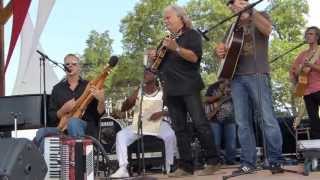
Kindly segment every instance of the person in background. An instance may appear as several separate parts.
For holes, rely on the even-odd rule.
[[[218,149],[222,149],[222,138],[223,138],[225,152],[224,157],[225,164],[230,165],[234,165],[236,162],[236,144],[237,146],[236,126],[234,118],[234,111],[229,80],[221,79],[209,86],[206,93],[205,98],[205,107],[207,116],[210,121],[210,124],[212,129],[214,141]]]
[[[308,49],[303,51],[298,55],[291,68],[289,74],[290,74],[290,78],[294,86],[297,85],[299,78],[301,72],[307,74],[307,83],[306,88],[304,92],[303,97],[307,112],[310,120],[311,134],[311,139],[320,139],[320,120],[319,116],[320,94],[320,50],[319,46],[320,40],[320,32],[319,27],[313,26],[307,28],[304,35],[306,43],[309,45]],[[300,121],[295,121],[295,128],[299,125]],[[300,111],[304,111],[300,109]],[[298,119],[301,120],[301,118]]]

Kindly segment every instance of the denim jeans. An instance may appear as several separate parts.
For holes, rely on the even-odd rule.
[[[44,153],[44,138],[48,136],[56,136],[60,134],[60,132],[58,128],[54,127],[49,127],[45,128],[41,128],[36,132],[36,136],[34,137],[33,141],[37,146],[42,154]],[[67,131],[68,129],[68,135],[74,137],[80,137],[85,135],[85,131],[87,124],[87,122],[82,120],[78,118],[71,118],[68,123]]]
[[[282,137],[278,121],[277,120],[273,109],[270,83],[268,74],[253,74],[249,75],[241,75],[235,76],[231,83],[233,103],[234,103],[235,119],[238,126],[238,136],[241,149],[240,161],[241,165],[256,166],[256,142],[253,127],[253,122],[259,123],[266,145],[266,152],[269,163],[272,164],[281,163],[282,157]],[[253,112],[257,112],[257,118],[255,122],[252,114]]]
[[[213,135],[214,142],[219,149],[222,149],[221,144],[222,146],[222,137],[224,137],[224,144],[225,148],[224,160],[228,163],[234,163],[236,159],[236,142],[237,144],[236,137],[236,124],[234,123],[214,122],[215,123],[210,123],[213,133],[214,137]]]

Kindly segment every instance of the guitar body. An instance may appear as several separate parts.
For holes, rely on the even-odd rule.
[[[305,89],[307,88],[308,82],[308,73],[304,73],[302,71],[298,78],[298,81],[295,87],[294,95],[297,97],[301,97],[304,96]]]
[[[215,116],[220,109],[223,104],[228,101],[231,100],[231,96],[225,96],[227,97],[222,97],[219,101],[213,104],[209,104],[205,105],[207,107],[205,107],[207,119],[210,120]]]
[[[218,78],[231,79],[232,79],[235,72],[242,48],[244,40],[244,35],[243,28],[235,26],[238,23],[234,23],[229,33],[226,43],[227,50],[225,58],[220,61],[219,69],[217,74]]]
[[[298,77],[297,83],[295,85],[294,95],[297,97],[301,97],[304,96],[305,89],[307,88],[308,84],[308,79],[311,68],[310,70],[310,67],[308,71],[303,71],[304,66],[300,68],[302,69],[301,70]],[[318,48],[312,52],[309,56],[307,56],[306,60],[303,62],[308,62],[312,64],[315,64],[316,60],[318,60],[320,57],[320,49]]]
[[[214,117],[220,108],[218,107],[214,108],[213,109],[211,112],[207,113],[207,119],[210,120]]]

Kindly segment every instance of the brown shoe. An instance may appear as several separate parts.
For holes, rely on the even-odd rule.
[[[169,172],[168,177],[173,177],[177,178],[181,177],[192,176],[192,173],[185,171],[179,168],[177,170],[172,173],[170,173]]]
[[[204,176],[216,174],[214,173],[219,170],[221,166],[221,164],[217,164],[215,165],[208,165],[203,169],[196,171],[195,174],[199,176]]]

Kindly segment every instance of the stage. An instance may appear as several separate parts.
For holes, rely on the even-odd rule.
[[[281,174],[272,175],[270,171],[268,170],[264,170],[256,172],[252,174],[248,174],[237,177],[228,178],[231,180],[303,180],[319,180],[320,178],[320,171],[312,172],[308,176],[304,176],[303,173],[303,164],[300,164],[296,166],[285,166],[284,168],[286,169],[295,170],[299,172],[299,174],[292,173],[288,172]],[[148,172],[145,175],[152,178],[127,178],[130,179],[141,179],[147,180],[160,179],[181,180],[181,179],[186,180],[222,180],[224,175],[225,176],[230,175],[232,171],[236,169],[233,165],[233,167],[229,166],[223,166],[215,175],[205,176],[198,176],[194,175],[181,178],[170,178],[166,175],[160,174],[155,174]],[[103,180],[107,178],[99,177],[98,177],[95,179],[99,180]]]

